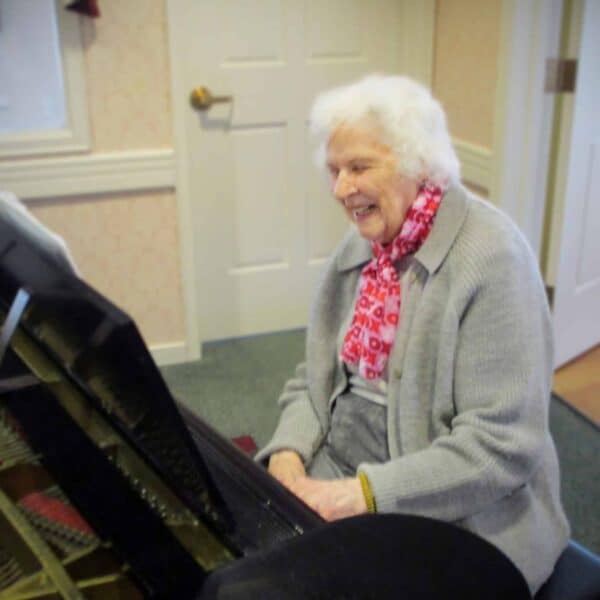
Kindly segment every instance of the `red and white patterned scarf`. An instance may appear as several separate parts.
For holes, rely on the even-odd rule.
[[[409,209],[405,220],[399,233],[389,245],[385,246],[373,241],[374,258],[363,268],[359,283],[359,293],[351,324],[345,336],[340,359],[348,364],[358,365],[359,373],[363,378],[371,380],[381,377],[390,354],[399,320],[401,296],[400,282],[393,263],[408,254],[415,253],[426,239],[432,227],[444,190],[426,181],[419,190],[416,199]]]

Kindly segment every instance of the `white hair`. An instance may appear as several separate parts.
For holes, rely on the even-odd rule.
[[[398,172],[414,180],[425,178],[439,186],[456,182],[460,179],[460,164],[453,148],[447,127],[445,114],[441,106],[424,86],[406,77],[373,74],[353,83],[321,93],[314,101],[310,115],[311,130],[319,142],[316,157],[319,166],[324,167],[326,158],[326,146],[331,135],[342,125],[368,125],[375,122],[382,132],[382,141],[396,153]]]

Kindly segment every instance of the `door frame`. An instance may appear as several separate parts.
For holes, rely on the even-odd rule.
[[[554,319],[554,335],[557,342],[554,365],[557,369],[574,360],[598,344],[598,329],[588,325],[590,305],[588,300],[584,323],[570,314],[574,307],[569,303],[580,293],[584,293],[588,282],[577,285],[572,253],[582,248],[574,245],[574,239],[579,239],[580,244],[584,240],[576,233],[585,226],[581,220],[585,213],[579,213],[581,207],[575,198],[581,198],[582,189],[577,189],[579,179],[572,163],[577,157],[578,149],[586,146],[575,146],[575,142],[586,122],[581,120],[581,107],[586,101],[584,82],[579,83],[579,77],[589,77],[589,71],[580,68],[590,66],[590,31],[585,31],[588,25],[594,21],[586,18],[591,17],[593,0],[565,0],[565,17],[561,47],[564,57],[578,60],[576,93],[565,95],[558,104],[556,120],[556,138],[554,142],[552,171],[554,185],[549,198],[547,220],[548,225],[547,254],[547,270],[555,304]],[[573,212],[574,218],[565,220],[566,211]],[[579,160],[577,164],[592,166],[584,160]],[[594,292],[592,306],[597,297]]]
[[[516,0],[503,0],[500,45],[498,60],[498,83],[496,91],[490,200],[513,218],[527,238],[537,258],[541,262],[542,243],[553,123],[556,95],[543,92],[547,59],[559,56],[563,0],[534,0],[527,2]]]
[[[202,331],[203,321],[198,309],[201,290],[196,289],[195,280],[195,271],[201,267],[194,262],[194,236],[202,236],[203,232],[193,230],[193,209],[190,185],[189,158],[185,127],[185,111],[190,110],[188,101],[190,90],[186,86],[181,62],[176,59],[184,49],[184,41],[177,31],[179,1],[169,0],[167,4],[167,30],[171,80],[171,88],[175,167],[175,182],[177,203],[181,263],[181,279],[183,293],[186,335],[185,344],[185,356],[187,361],[197,360],[201,358]],[[403,41],[403,48],[406,61],[403,72],[430,87],[432,81],[436,0],[401,0],[401,9],[404,17],[399,35]]]
[[[555,289],[561,247],[562,227],[565,204],[565,194],[568,172],[570,144],[575,98],[575,94],[565,94],[557,99],[554,121],[554,132],[549,169],[549,179],[548,200],[546,208],[543,256],[543,271],[545,275],[545,283],[551,290]],[[584,0],[565,0],[565,10],[561,40],[561,57],[579,60],[584,6]]]

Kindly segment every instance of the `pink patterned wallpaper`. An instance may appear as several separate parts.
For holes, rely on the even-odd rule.
[[[178,232],[174,197],[170,191],[159,191],[151,193],[124,193],[117,196],[96,196],[85,199],[66,199],[30,202],[28,206],[37,218],[66,239],[84,279],[131,315],[149,343],[162,343],[179,341],[185,338],[180,268]]]
[[[84,46],[89,106],[94,151],[132,150],[153,147],[172,147],[170,96],[170,81],[165,0],[104,0],[100,3],[102,16],[97,19],[81,18],[82,38]]]
[[[149,344],[178,343],[185,339],[184,305],[182,292],[176,198],[174,190],[151,190],[137,193],[118,193],[28,202],[28,206],[39,219],[65,238],[85,279],[132,316]],[[85,57],[88,105],[92,131],[92,153],[172,148],[172,128],[170,102],[170,81],[165,0],[101,0],[101,18],[93,20],[81,17],[81,26]]]

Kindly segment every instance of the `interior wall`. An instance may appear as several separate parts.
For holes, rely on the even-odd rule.
[[[176,197],[173,189],[144,191],[29,201],[29,206],[37,216],[64,237],[71,246],[84,277],[132,315],[150,344],[168,344],[185,339],[185,324]],[[92,154],[110,152],[172,148],[173,142],[165,0],[102,0],[100,19],[81,18],[92,141]],[[453,137],[491,150],[493,143],[492,136],[501,0],[437,0],[436,5],[433,91],[444,105]],[[484,196],[488,191],[479,187],[478,192]]]
[[[450,131],[453,138],[493,151],[493,127],[495,108],[496,83],[498,76],[498,61],[502,0],[436,0],[433,81],[432,86],[434,95],[440,100],[446,112]],[[479,188],[477,192],[486,194],[487,190]]]
[[[72,197],[29,200],[28,206],[39,219],[65,238],[85,279],[132,315],[149,344],[159,345],[179,342],[185,339],[185,325],[180,263],[176,197],[173,188]],[[164,0],[102,0],[100,19],[80,18],[85,59],[88,107],[92,134],[92,154],[121,151],[152,150],[172,147],[170,84],[166,31],[166,12]]]
[[[103,0],[100,19],[80,18],[87,76],[87,92],[94,151],[110,151],[165,147],[172,147],[173,141],[169,81],[169,68],[165,0]]]

